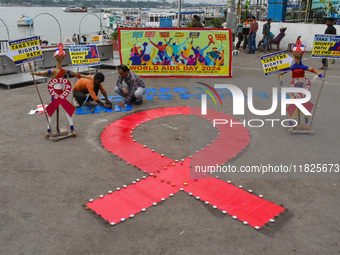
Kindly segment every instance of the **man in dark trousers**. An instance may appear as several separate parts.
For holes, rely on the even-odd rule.
[[[256,20],[255,16],[252,16],[251,18],[252,24],[251,22],[248,38],[249,36],[249,54],[255,54],[256,46],[256,35],[258,28],[258,24]]]
[[[240,45],[243,40],[243,27],[244,19],[242,18],[241,17],[240,22],[237,26],[237,31],[238,41],[236,45],[236,50],[239,50]]]
[[[246,48],[248,44],[248,39],[250,28],[250,26],[251,20],[249,16],[244,23],[243,26],[243,39],[244,37],[243,46],[243,51],[246,52]]]
[[[72,90],[73,92],[73,102],[74,106],[78,107],[84,105],[82,104],[89,100],[89,106],[94,106],[98,104],[107,108],[110,109],[112,108],[112,104],[109,99],[107,95],[106,91],[103,86],[102,83],[105,79],[104,75],[101,73],[96,73],[95,76],[91,76],[90,79],[83,78],[79,79]],[[98,97],[97,94],[98,96],[99,89],[105,98],[106,104],[101,101]],[[89,98],[86,94],[90,94]]]
[[[123,97],[123,101],[122,101],[117,105],[120,107],[134,100],[135,100],[136,104],[137,105],[138,105],[142,104],[143,100],[143,95],[145,94],[146,88],[145,90],[145,85],[141,78],[136,74],[129,69],[126,65],[119,65],[117,69],[118,69],[118,74],[119,74],[115,89],[114,90],[115,92]],[[123,82],[124,80],[126,84],[124,87]]]
[[[333,23],[332,19],[327,19],[326,22],[327,27],[325,31],[325,34],[336,34],[336,29],[333,25]],[[328,59],[324,58],[322,60],[322,67],[319,69],[327,69],[328,65],[327,60]]]
[[[272,20],[270,19],[268,19],[266,23],[263,26],[263,33],[262,31],[263,37],[263,43],[260,47],[259,49],[264,48],[264,52],[267,52],[269,44],[271,37],[270,31],[271,27],[271,25],[270,25]]]

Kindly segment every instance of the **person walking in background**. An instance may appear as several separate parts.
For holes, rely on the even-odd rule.
[[[243,40],[243,27],[244,19],[242,18],[241,17],[240,22],[237,26],[237,31],[238,41],[236,46],[236,50],[239,50],[240,45]]]
[[[78,44],[77,36],[75,32],[74,35],[72,37],[72,41],[74,44]]]
[[[325,31],[325,34],[337,34],[336,29],[333,25],[333,23],[332,19],[327,19],[326,22],[327,27]],[[327,69],[328,65],[327,60],[328,59],[324,58],[322,60],[322,67],[319,69]]]
[[[243,49],[244,53],[246,51],[246,47],[248,44],[248,39],[250,28],[250,19],[249,16],[243,26],[243,40],[244,38],[243,45]]]
[[[192,27],[196,27],[201,28],[203,27],[200,21],[200,17],[197,15],[195,15],[193,16]]]
[[[249,49],[248,53],[251,54],[255,54],[256,46],[256,35],[258,28],[258,24],[254,15],[253,17],[252,15],[251,19],[251,23],[249,33]]]
[[[271,31],[270,33],[271,26],[271,24],[270,26],[272,20],[270,19],[268,19],[266,23],[263,26],[263,32],[262,30],[263,38],[263,42],[259,49],[260,49],[264,48],[264,52],[267,52],[271,37]]]

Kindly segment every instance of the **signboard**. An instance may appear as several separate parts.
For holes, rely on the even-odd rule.
[[[211,29],[169,28],[165,29],[157,28],[119,28],[119,45],[121,63],[127,65],[131,70],[139,75],[153,77],[165,76],[168,77],[231,77],[231,31],[228,29]]]
[[[160,18],[160,28],[171,28],[172,26],[172,18]]]
[[[312,57],[317,58],[340,58],[340,36],[338,35],[315,35],[313,46]]]
[[[19,65],[26,63],[31,62],[38,60],[43,59],[43,56],[41,50],[39,39],[36,35],[35,37],[31,37],[18,40],[12,41],[9,42],[9,49],[7,53],[7,56],[13,60],[16,66]]]
[[[281,51],[275,53],[266,55],[261,57],[261,60],[263,68],[266,77],[267,76],[285,72],[290,70],[290,66],[291,64],[293,59],[287,55],[286,51]]]
[[[72,64],[74,67],[83,66],[92,66],[99,65],[101,64],[98,52],[97,46],[95,45],[77,45],[75,46],[69,46],[70,57],[71,59]]]
[[[312,17],[317,18],[340,18],[340,1],[338,0],[313,0],[311,10]]]

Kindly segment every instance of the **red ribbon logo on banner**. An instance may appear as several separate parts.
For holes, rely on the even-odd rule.
[[[73,113],[74,113],[75,107],[66,99],[70,92],[71,92],[71,87],[72,89],[71,83],[68,79],[60,78],[56,78],[52,80],[51,80],[48,85],[48,90],[54,100],[50,103],[46,109],[46,111],[50,117],[51,117],[60,104],[62,106],[68,114],[68,115],[72,117]],[[63,89],[62,87],[64,84],[65,88]],[[57,87],[60,86],[60,88]]]
[[[213,35],[209,35],[208,37],[209,41],[209,46],[211,44],[215,44],[215,42],[213,40]]]
[[[91,54],[92,52],[91,58],[96,57],[98,57],[97,53],[96,55],[96,51],[95,47],[91,47]]]

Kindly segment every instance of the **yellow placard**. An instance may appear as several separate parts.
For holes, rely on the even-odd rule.
[[[32,41],[26,42],[14,44],[10,46],[10,48],[12,51],[21,49],[30,47],[40,45],[39,41],[37,40]]]
[[[100,61],[97,46],[95,45],[79,45],[75,46],[71,45],[73,46],[69,46],[69,50],[71,61],[73,66],[87,66],[100,65]]]
[[[39,38],[36,36],[33,37],[25,38],[13,41],[9,41],[9,50],[8,50],[6,55],[13,60],[15,65],[20,65],[26,63],[35,61],[43,59],[43,57],[39,41]]]
[[[22,60],[35,57],[43,55],[42,54],[42,52],[40,51],[33,51],[31,52],[19,55],[13,56],[13,60],[16,62]]]
[[[312,57],[319,58],[331,58],[335,59],[336,58],[340,58],[340,36],[336,35],[332,35],[326,34],[328,35],[315,35],[313,46],[312,55]]]
[[[263,67],[264,73],[267,76],[276,74],[288,71],[290,70],[290,66],[292,59],[292,58],[287,55],[286,51],[282,51],[278,52],[262,56],[261,57],[261,62]]]

